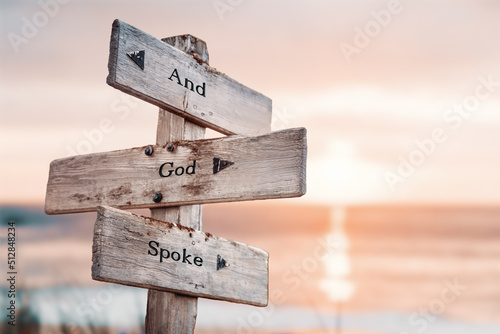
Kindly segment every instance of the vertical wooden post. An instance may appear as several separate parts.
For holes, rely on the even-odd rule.
[[[197,314],[197,302],[198,298],[149,289],[148,294],[147,311],[145,325],[147,334],[169,334],[194,333]],[[206,129],[160,108],[158,123],[156,144],[164,146],[171,142],[179,140],[191,140],[204,139]],[[187,206],[151,209],[152,218],[176,223],[196,229],[202,230],[202,205],[191,205]],[[193,56],[200,62],[208,63],[208,53],[206,43],[190,35],[184,35],[163,39],[163,41]]]

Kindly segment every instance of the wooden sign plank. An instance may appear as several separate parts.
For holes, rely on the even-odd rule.
[[[306,156],[307,152],[306,131],[303,127],[274,132],[260,136],[232,136],[214,139],[175,142],[165,146],[142,147],[96,154],[82,155],[53,161],[50,166],[45,205],[46,214],[54,214],[95,211],[98,205],[107,205],[122,208],[145,208],[277,198],[295,197],[302,196],[306,190]]]
[[[98,215],[94,230],[92,266],[92,278],[96,280],[138,287],[168,291],[192,296],[216,299],[259,306],[266,306],[268,301],[268,253],[258,248],[222,238],[186,227],[141,216],[109,207],[98,207]]]
[[[270,131],[272,107],[271,99],[239,83],[201,61],[122,21],[116,19],[113,24],[110,48],[108,84],[120,90],[186,118],[197,124],[211,128],[224,134],[263,134]]]

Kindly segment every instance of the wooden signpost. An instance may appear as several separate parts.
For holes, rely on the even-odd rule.
[[[145,288],[149,289],[145,333],[193,333],[197,314],[197,297],[209,298],[266,307],[268,299],[268,255],[264,250],[202,232],[201,204],[248,200],[294,197],[303,195],[306,189],[305,174],[307,146],[305,129],[299,128],[269,133],[271,120],[271,99],[244,86],[209,66],[206,43],[189,35],[171,37],[161,41],[119,20],[115,20],[111,35],[108,84],[160,107],[156,144],[111,152],[83,155],[53,161],[50,168],[45,207],[47,214],[72,213],[90,211],[99,212],[94,229],[92,277],[97,280]],[[203,141],[206,126],[231,136]],[[152,218],[139,216],[119,209],[150,208]]]
[[[213,68],[204,66],[204,59],[208,59],[208,52],[204,52],[198,57],[193,57],[120,20],[115,20],[112,31],[110,52],[108,84],[123,91],[197,123],[228,135],[235,134],[262,134],[270,131],[271,119],[271,100],[259,93],[242,85]]]
[[[128,212],[108,207],[99,207],[94,234],[92,277],[97,280],[134,286],[175,292],[198,297],[217,299],[260,306],[267,306],[268,268],[268,254],[263,250],[237,242],[228,240],[183,226],[138,216]]]
[[[151,208],[155,207],[289,197],[296,197],[305,194],[305,171],[306,145],[305,128],[279,131],[259,136],[234,136],[209,140],[183,141],[172,144],[171,148],[159,146],[149,146],[110,152],[85,155],[56,160],[51,163],[49,182],[47,188],[46,213],[66,213],[88,211],[95,211],[98,205],[110,205],[121,208]]]

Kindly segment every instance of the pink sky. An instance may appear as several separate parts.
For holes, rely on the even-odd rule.
[[[68,156],[86,141],[85,133],[97,129],[103,119],[111,119],[114,129],[89,147],[91,153],[151,144],[155,139],[157,108],[144,102],[136,100],[106,85],[109,39],[112,22],[116,17],[158,38],[187,33],[200,37],[208,43],[211,65],[233,78],[273,99],[274,129],[307,126],[309,143],[308,170],[308,195],[295,201],[328,203],[393,202],[498,204],[500,199],[500,157],[496,143],[500,142],[500,83],[500,44],[498,40],[500,5],[497,1],[364,1],[140,1],[60,1],[69,3],[49,7],[48,20],[21,44],[12,43],[13,33],[21,37],[25,23],[43,19],[43,9],[37,1],[1,1],[0,126],[0,204],[43,203],[50,160]],[[419,160],[417,141],[427,141],[437,129],[442,131],[441,141]],[[467,117],[448,111],[457,104],[473,103],[477,88],[482,95]],[[422,162],[405,175],[397,174],[401,158]],[[214,6],[220,3],[234,3],[222,14]],[[357,51],[347,58],[341,50],[348,44]],[[116,111],[116,103],[126,107],[127,115]],[[399,182],[387,182],[388,175],[399,175]],[[369,37],[356,37],[359,31],[368,31]],[[490,90],[481,83],[492,81]]]

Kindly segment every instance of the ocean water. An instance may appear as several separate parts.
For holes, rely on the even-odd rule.
[[[207,207],[204,214],[205,228],[212,233],[261,247],[270,253],[270,293],[280,292],[283,296],[281,301],[272,300],[268,307],[264,308],[200,299],[196,330],[213,333],[290,333],[294,332],[379,333],[411,334],[415,333],[446,334],[478,333],[487,334],[500,333],[500,215],[500,209],[489,207],[369,206],[361,207],[310,207],[262,206],[258,204]],[[2,249],[6,247],[6,220],[17,220],[18,249],[17,328],[8,327],[2,314],[1,333],[143,333],[146,306],[146,290],[116,285],[93,282],[90,277],[92,231],[95,214],[46,216],[41,208],[11,208],[0,208]],[[6,282],[0,282],[0,304],[4,310],[8,302]]]
[[[59,328],[59,333],[65,328],[80,328],[84,329],[101,328],[113,328],[119,332],[136,333],[143,331],[147,297],[146,291],[118,285],[107,284],[97,287],[60,286],[34,289],[18,289],[16,295],[17,317],[17,328],[30,328],[29,332],[36,332],[42,328]],[[2,288],[0,301],[3,306],[7,304],[7,288]],[[4,324],[4,330],[11,329],[9,325]]]
[[[374,333],[389,333],[408,334],[413,333],[446,334],[468,334],[472,333],[489,334],[500,334],[500,326],[493,324],[481,324],[438,317],[425,323],[412,324],[412,314],[393,311],[358,313],[345,312],[337,313],[328,313],[303,307],[270,305],[264,309],[243,305],[200,299],[197,320],[197,329],[225,332],[249,333],[255,331],[275,332],[319,330],[330,331],[335,330]],[[16,330],[28,329],[30,333],[43,332],[43,328],[50,328],[52,333],[63,333],[69,329],[75,333],[92,331],[99,327],[101,333],[140,333],[144,331],[144,324],[147,294],[146,290],[114,285],[104,285],[100,287],[72,287],[64,286],[20,291],[17,300],[19,306]],[[4,306],[7,292],[5,288],[0,290],[0,303]],[[18,333],[4,323],[2,333]]]

